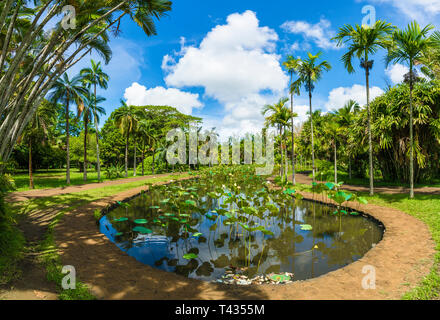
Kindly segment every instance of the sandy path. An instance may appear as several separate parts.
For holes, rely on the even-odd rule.
[[[409,188],[403,187],[374,187],[375,193],[392,194],[409,194],[410,191]],[[416,194],[440,195],[440,188],[436,187],[422,187],[420,188],[415,188],[414,190]],[[345,185],[344,183],[342,189],[354,192],[369,192],[369,187],[354,185]],[[297,183],[310,185],[312,182],[312,178],[305,174],[300,173],[296,173],[296,181]]]
[[[75,266],[79,279],[89,285],[94,294],[100,299],[157,299],[161,300],[172,299],[180,300],[195,299],[209,300],[228,299],[265,299],[298,300],[318,299],[329,300],[369,300],[398,299],[411,288],[416,286],[423,277],[429,273],[434,261],[435,245],[428,228],[423,222],[398,210],[374,205],[362,205],[360,210],[369,214],[382,222],[386,228],[383,240],[362,258],[346,267],[311,280],[295,282],[289,285],[281,286],[266,285],[258,286],[229,286],[204,282],[183,277],[173,273],[169,273],[144,265],[120,250],[103,235],[99,231],[93,217],[94,210],[104,208],[109,204],[135,195],[146,187],[127,191],[113,197],[96,202],[68,213],[56,228],[56,240],[63,264]],[[376,290],[366,290],[362,288],[363,270],[364,266],[374,266],[377,275]],[[313,194],[304,193],[305,198],[313,199]],[[358,204],[352,204],[357,209]]]
[[[49,197],[54,196],[73,193],[110,186],[118,185],[140,181],[153,178],[162,177],[173,175],[171,172],[166,174],[161,174],[145,176],[141,176],[116,180],[111,180],[100,183],[93,183],[81,185],[48,189],[37,189],[25,191],[17,192],[13,192],[8,194],[7,201],[12,202],[20,202],[35,198]]]

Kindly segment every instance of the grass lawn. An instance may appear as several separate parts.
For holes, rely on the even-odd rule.
[[[66,187],[66,171],[59,169],[52,169],[48,170],[41,170],[34,173],[34,183],[35,189],[48,189],[62,187]],[[71,185],[80,185],[99,182],[97,178],[97,173],[94,169],[87,172],[87,182],[84,182],[83,177],[83,173],[75,168],[71,168]],[[29,190],[29,177],[28,172],[20,171],[13,175],[17,190],[15,191],[25,191]],[[101,180],[108,181],[104,169],[101,172]],[[128,170],[128,178],[133,177],[133,169]],[[152,173],[146,169],[145,174],[148,175]],[[140,176],[140,172],[137,172],[137,176]],[[126,177],[122,177],[118,179],[123,179]]]
[[[380,205],[386,207],[392,207],[409,214],[424,222],[429,228],[436,245],[437,252],[435,258],[435,263],[429,275],[415,288],[403,296],[402,299],[419,300],[424,300],[439,299],[440,295],[440,274],[439,270],[440,264],[440,196],[436,195],[424,195],[416,194],[414,199],[409,199],[409,196],[405,194],[377,194],[372,197],[367,193],[358,193],[368,199],[369,203]],[[311,192],[311,186],[307,185],[298,185],[296,189]]]
[[[182,173],[164,177],[151,178],[146,180],[130,182],[124,184],[104,187],[70,194],[66,194],[50,197],[33,199],[25,202],[14,204],[11,209],[17,219],[24,218],[26,215],[38,210],[50,211],[50,209],[56,209],[57,213],[53,218],[49,225],[43,241],[35,246],[32,251],[38,253],[40,261],[46,267],[48,280],[55,282],[59,286],[60,299],[70,300],[93,299],[87,287],[80,282],[77,283],[77,289],[65,291],[61,289],[61,280],[65,275],[61,273],[62,267],[55,243],[53,230],[57,223],[63,216],[67,212],[91,202],[107,197],[115,195],[123,191],[143,186],[149,183],[156,183],[180,178],[189,177],[189,173]],[[22,251],[31,249],[18,246],[15,250],[11,250],[5,255],[0,259],[0,270],[7,270],[11,274],[20,274],[17,256],[22,256]],[[14,230],[15,234],[19,233],[19,230]],[[12,280],[12,276],[4,280]],[[21,233],[19,238],[21,239]]]

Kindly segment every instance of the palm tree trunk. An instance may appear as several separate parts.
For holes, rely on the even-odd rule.
[[[145,141],[143,142],[142,153],[142,176],[144,176],[144,168],[145,152]]]
[[[281,156],[280,165],[280,176],[283,177],[283,156],[284,152],[283,154],[282,136],[282,128],[280,124],[279,126],[280,142],[280,152]]]
[[[287,143],[284,142],[284,148],[285,156],[284,160],[285,158],[285,176],[287,182],[288,179],[288,158],[287,147]],[[286,132],[286,126],[284,126],[284,135]],[[282,140],[284,141],[284,139]]]
[[[335,180],[335,184],[339,183],[338,182],[337,164],[337,149],[336,140],[335,138],[334,145],[334,170]]]
[[[84,124],[85,128],[84,139],[84,164],[83,168],[84,168],[83,176],[83,180],[86,181],[87,181],[87,143],[88,125],[88,116],[86,116],[85,119]],[[88,112],[87,110],[86,112]]]
[[[97,172],[98,182],[102,181],[101,180],[100,158],[99,136],[98,125],[96,110],[96,81],[95,79],[94,92],[95,99],[94,108],[94,114],[95,124],[96,138],[97,158]]]
[[[292,182],[295,186],[296,182],[295,175],[295,148],[294,131],[294,127],[293,108],[293,93],[291,93],[291,107],[292,117],[291,121],[292,129],[291,127],[292,146],[292,151],[291,149],[292,155],[291,153],[292,159]],[[291,81],[292,83],[292,80]]]
[[[69,92],[67,92],[66,109],[66,181],[67,185],[70,185],[71,181],[70,180],[70,127],[69,120],[70,122],[69,105]]]
[[[136,162],[137,151],[136,138],[134,138],[134,170],[133,175],[134,177],[136,176],[137,162],[136,164],[137,160]]]
[[[29,138],[29,185],[30,189],[34,189],[33,173],[32,168],[32,141],[30,136]]]
[[[313,182],[315,182],[315,162],[314,143],[314,131],[313,120],[312,101],[312,96],[311,89],[309,89],[309,108],[310,114],[311,129],[311,133],[312,151],[312,166]],[[311,84],[309,84],[309,88],[311,87]]]
[[[129,135],[128,133],[126,138],[125,155],[125,176],[127,179],[128,175],[128,149],[129,139]]]
[[[368,64],[365,69],[366,71],[366,82],[367,100],[368,122],[368,128],[369,150],[369,163],[370,185],[370,196],[374,196],[374,182],[373,161],[373,152],[372,141],[371,120],[370,100],[369,83],[369,71]]]
[[[414,197],[414,146],[413,127],[413,99],[412,95],[413,89],[413,70],[412,65],[411,63],[410,70],[410,198],[413,199]]]

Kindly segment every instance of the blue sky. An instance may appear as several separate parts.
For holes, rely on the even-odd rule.
[[[259,131],[263,121],[259,111],[266,104],[275,102],[281,97],[287,95],[288,75],[279,65],[288,54],[304,58],[308,51],[315,53],[323,51],[322,58],[329,61],[333,67],[316,86],[313,101],[314,108],[326,111],[341,107],[347,99],[353,98],[362,104],[365,100],[364,73],[358,69],[354,75],[347,74],[340,60],[345,49],[336,48],[330,39],[343,24],[361,24],[364,16],[361,9],[368,4],[374,6],[377,18],[402,27],[415,18],[422,24],[433,23],[436,27],[440,10],[440,0],[375,0],[303,1],[279,0],[271,2],[255,0],[223,1],[184,0],[174,1],[172,10],[167,17],[157,23],[158,36],[146,37],[140,28],[128,19],[123,20],[121,36],[110,41],[114,59],[103,68],[110,76],[109,88],[98,92],[108,100],[103,105],[108,113],[101,123],[120,105],[119,101],[122,97],[131,104],[144,105],[148,104],[173,105],[183,112],[203,117],[206,128],[216,127],[222,136]],[[382,52],[376,56],[371,82],[373,97],[379,95],[388,84],[398,83],[406,71],[404,66],[398,65],[386,71]],[[305,119],[308,106],[307,96],[303,94],[295,99],[295,109],[299,115],[298,123]],[[68,73],[74,74],[89,64],[86,58]],[[100,60],[93,53],[89,58]]]

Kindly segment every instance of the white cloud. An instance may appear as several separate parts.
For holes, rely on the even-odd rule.
[[[440,14],[440,0],[369,0],[368,2],[372,3],[383,4],[389,4],[393,6],[399,10],[399,11],[407,16],[411,19],[415,19],[421,21],[426,21],[426,23],[431,22],[426,20],[426,18],[431,18]]]
[[[331,23],[327,20],[322,18],[319,22],[315,24],[311,24],[305,21],[288,21],[282,24],[280,27],[289,33],[303,35],[304,40],[314,42],[319,48],[326,49],[338,49],[335,42],[331,42],[331,38],[337,34],[331,29]],[[305,46],[308,46],[307,41]]]
[[[127,101],[127,105],[144,106],[149,105],[166,106],[170,106],[174,107],[181,112],[187,114],[191,114],[193,108],[199,108],[203,106],[199,99],[199,95],[179,90],[180,89],[157,87],[148,89],[135,81],[130,87],[125,90],[124,97]]]
[[[396,64],[389,67],[385,70],[386,75],[390,78],[393,84],[397,84],[402,82],[404,79],[404,75],[408,73],[409,72],[409,68],[401,64]]]
[[[362,106],[366,105],[366,86],[356,84],[351,87],[341,87],[333,89],[329,94],[328,101],[325,106],[327,110],[331,111],[336,110],[341,108],[345,105],[347,101],[351,99],[356,101]],[[382,89],[378,87],[371,87],[370,90],[370,101],[384,93]]]
[[[209,32],[198,46],[185,46],[185,42],[181,43],[182,50],[174,55],[172,59],[168,55],[163,58],[163,70],[168,73],[165,79],[167,85],[179,88],[190,87],[204,87],[205,95],[219,101],[224,107],[226,114],[222,122],[217,121],[217,129],[221,124],[223,133],[236,133],[253,132],[260,130],[264,121],[259,111],[265,104],[277,101],[287,87],[289,78],[282,68],[280,62],[281,57],[274,53],[278,36],[275,31],[267,27],[261,27],[255,13],[251,11],[247,11],[241,14],[235,13],[228,16],[226,24],[216,26]]]

